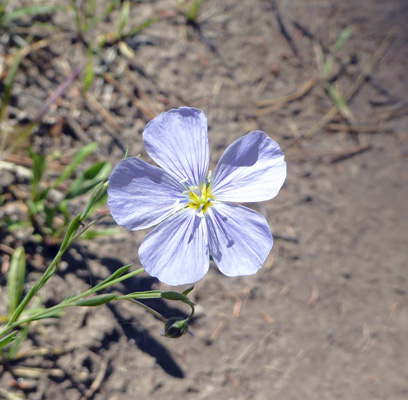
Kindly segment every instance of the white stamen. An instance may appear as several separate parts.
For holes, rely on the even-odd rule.
[[[199,212],[197,211],[196,215],[199,217],[204,219],[205,217],[204,213],[203,212]]]
[[[210,170],[209,169],[207,178],[207,182],[208,184],[211,180],[212,175],[212,171]]]

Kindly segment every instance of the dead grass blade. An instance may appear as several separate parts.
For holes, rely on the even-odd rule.
[[[271,112],[277,111],[283,107],[288,103],[296,100],[302,97],[308,93],[314,86],[318,81],[317,77],[312,77],[301,85],[296,91],[287,95],[277,98],[262,100],[255,102],[255,105],[260,108],[267,107],[256,111],[258,116],[263,116]]]

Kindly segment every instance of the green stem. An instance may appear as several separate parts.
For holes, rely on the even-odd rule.
[[[108,215],[109,215],[109,211],[102,215],[101,215],[87,225],[82,231],[72,238],[72,242],[76,240],[84,233],[95,224],[104,218]]]
[[[125,275],[114,280],[110,281],[103,285],[94,287],[76,296],[72,297],[65,301],[59,304],[37,313],[29,316],[18,321],[14,320],[9,322],[4,328],[0,330],[0,336],[5,334],[17,327],[23,324],[42,317],[43,316],[55,312],[60,311],[68,307],[75,306],[75,303],[79,300],[103,289],[107,287],[115,284],[138,274],[144,272],[144,268],[139,269]],[[150,292],[141,292],[138,298],[157,298],[156,291],[152,291]],[[123,296],[117,299],[128,299],[127,296]],[[137,294],[133,292],[132,296],[137,296]]]
[[[139,268],[139,269],[124,275],[106,283],[102,285],[98,285],[94,288],[88,290],[88,292],[93,290],[94,289],[95,292],[101,290],[105,288],[113,285],[122,281],[130,278],[143,272],[144,272],[144,268]]]
[[[195,307],[193,303],[192,303],[190,304],[189,304],[191,308],[191,313],[187,320],[188,323],[193,317],[195,313]]]
[[[159,313],[153,309],[142,303],[137,300],[130,298],[125,299],[136,304],[147,311],[161,320],[165,323],[166,323],[167,319]]]

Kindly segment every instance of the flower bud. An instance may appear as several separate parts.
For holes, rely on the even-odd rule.
[[[167,319],[167,320],[161,333],[162,336],[165,336],[171,338],[178,338],[185,334],[189,332],[188,324],[188,320],[181,317],[174,317]]]

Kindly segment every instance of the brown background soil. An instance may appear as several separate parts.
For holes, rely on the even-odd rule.
[[[33,139],[33,145],[48,151],[69,152],[92,140],[101,141],[99,159],[119,162],[127,145],[132,156],[140,152],[146,161],[141,134],[146,123],[159,112],[184,105],[203,109],[207,116],[213,167],[227,145],[251,130],[264,130],[279,143],[287,155],[288,179],[277,199],[250,206],[266,215],[275,238],[274,248],[264,267],[255,276],[235,278],[223,277],[214,266],[192,293],[200,314],[193,326],[194,335],[172,340],[160,337],[161,322],[130,304],[119,303],[94,309],[69,309],[63,319],[39,323],[30,335],[29,344],[50,349],[63,348],[66,354],[29,360],[22,364],[62,370],[60,376],[52,377],[51,369],[38,379],[28,379],[35,389],[25,395],[30,399],[240,399],[362,399],[408,399],[408,283],[407,260],[408,218],[408,129],[406,76],[408,59],[408,3],[404,0],[349,0],[205,1],[196,27],[187,24],[173,1],[134,2],[131,10],[135,25],[156,13],[161,19],[129,41],[136,58],[128,59],[116,45],[106,48],[96,63],[99,75],[89,92],[109,112],[106,118],[88,96],[81,96],[77,81],[48,115]],[[123,229],[119,235],[74,247],[67,255],[60,271],[45,290],[44,299],[51,305],[103,278],[123,264],[138,262],[137,249],[146,232],[130,233]],[[49,93],[81,62],[86,53],[82,44],[68,35],[56,35],[52,43],[23,60],[24,72],[17,76],[15,109],[31,118]],[[319,48],[330,49],[344,27],[354,25],[352,36],[336,58],[334,81],[340,91],[346,94],[380,47],[381,56],[349,103],[354,119],[349,130],[346,120],[338,114],[309,138],[303,138],[333,106],[318,80],[306,93],[266,111],[257,102],[293,94],[319,74]],[[145,275],[115,289],[121,292],[166,287]],[[149,303],[168,317],[188,312],[177,304]],[[69,31],[71,22],[62,12],[54,15],[52,23]],[[0,387],[12,391],[12,374],[2,371]],[[118,81],[116,86],[100,77],[106,71]],[[41,272],[33,266],[27,281],[33,282]],[[101,31],[109,31],[111,21],[101,25]],[[96,379],[95,394],[87,392]],[[52,134],[55,125],[62,127],[60,132]],[[369,125],[370,132],[363,132],[361,127]]]

